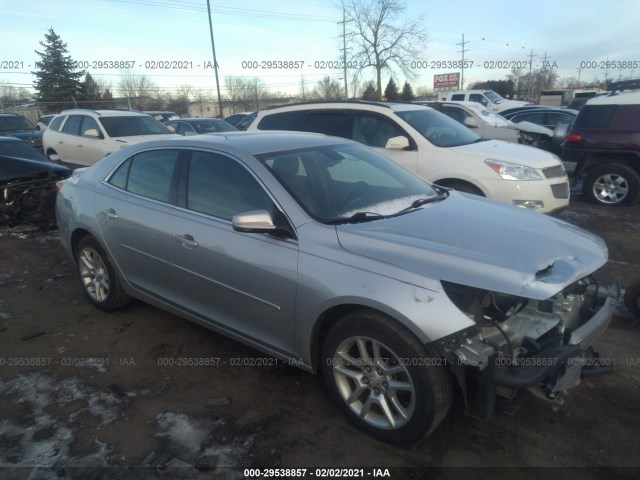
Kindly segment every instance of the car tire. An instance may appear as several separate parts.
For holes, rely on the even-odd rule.
[[[379,313],[361,310],[352,312],[341,319],[330,329],[324,342],[322,355],[323,363],[322,368],[324,379],[331,396],[354,425],[373,437],[391,443],[406,443],[415,441],[430,433],[441,423],[451,406],[452,388],[451,378],[443,359],[430,354],[419,340],[410,332],[398,323]]]
[[[627,288],[625,292],[624,299],[624,303],[630,312],[637,317],[640,317],[640,281],[636,281]]]
[[[617,164],[607,164],[593,169],[583,181],[583,194],[589,201],[603,205],[613,206],[624,205],[632,205],[636,203],[640,197],[640,176],[632,169],[626,166]]]
[[[77,270],[81,286],[88,299],[99,309],[105,311],[111,311],[121,308],[130,301],[130,297],[125,293],[117,276],[104,250],[93,236],[85,236],[77,245],[75,256]]]

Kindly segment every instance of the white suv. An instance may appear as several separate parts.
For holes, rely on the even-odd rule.
[[[112,110],[97,110],[74,109],[64,111],[52,119],[47,129],[43,135],[43,146],[45,154],[53,161],[57,161],[86,166],[92,165],[107,155],[128,145],[137,143],[147,140],[165,137],[179,137],[164,125],[147,114],[136,112]]]
[[[557,156],[536,148],[494,140],[485,140],[451,118],[429,107],[416,105],[370,102],[336,102],[292,105],[261,111],[248,130],[289,130],[315,132],[352,139],[378,150],[384,155],[434,183],[462,191],[481,195],[515,205],[547,213],[565,209],[569,203],[569,183],[564,167]]]

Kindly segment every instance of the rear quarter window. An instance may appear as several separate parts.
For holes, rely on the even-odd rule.
[[[574,124],[574,128],[595,129],[608,127],[618,107],[617,105],[586,105],[580,112]]]
[[[306,112],[302,111],[297,111],[293,112],[287,112],[268,115],[263,118],[257,126],[258,130],[300,130],[294,126],[301,124],[299,123],[304,116]]]
[[[640,132],[640,105],[619,105],[613,118],[611,121],[610,128],[619,131],[636,132]]]

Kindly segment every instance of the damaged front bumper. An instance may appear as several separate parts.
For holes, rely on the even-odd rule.
[[[584,282],[573,294],[569,288],[546,301],[530,301],[526,307],[506,320],[472,328],[439,341],[439,346],[445,353],[464,393],[468,412],[478,418],[487,419],[495,409],[496,401],[505,400],[510,401],[518,399],[524,391],[529,391],[539,397],[560,405],[565,391],[578,385],[584,376],[612,371],[598,359],[597,354],[592,351],[591,346],[605,331],[621,298],[620,286],[601,287],[594,283]]]

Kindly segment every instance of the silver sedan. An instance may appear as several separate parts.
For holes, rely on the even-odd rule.
[[[322,372],[329,390],[348,418],[367,433],[389,442],[410,442],[432,431],[448,413],[455,384],[459,385],[468,414],[487,419],[500,399],[517,400],[528,391],[557,404],[566,390],[577,385],[592,353],[590,346],[609,324],[618,292],[594,284],[590,275],[607,261],[607,248],[599,238],[559,220],[497,202],[433,186],[367,147],[344,139],[304,133],[231,133],[152,141],[122,149],[58,185],[57,215],[63,247],[75,263],[84,294],[97,308],[108,311],[123,307],[131,297],[138,298],[313,372]]]

